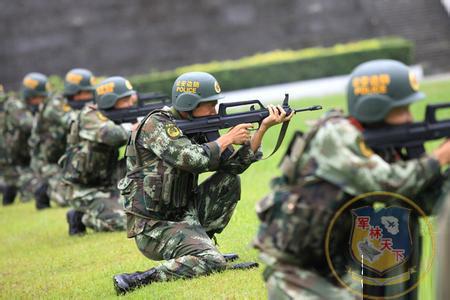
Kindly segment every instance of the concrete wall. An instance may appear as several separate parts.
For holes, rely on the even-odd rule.
[[[182,65],[213,60],[231,59],[266,51],[289,48],[295,49],[320,45],[327,46],[335,43],[386,35],[400,35],[417,42],[416,62],[423,63],[426,71],[439,72],[450,72],[450,20],[440,0],[251,0],[244,1],[232,0],[159,0],[131,0],[127,1],[115,0],[78,1],[60,0],[17,0],[0,2],[0,61],[1,65],[0,80],[10,88],[16,88],[24,74],[31,71],[62,75],[73,67],[85,67],[97,74],[108,75],[128,75],[148,72],[152,69],[169,69]]]

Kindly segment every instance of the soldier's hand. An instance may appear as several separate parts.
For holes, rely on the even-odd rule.
[[[247,143],[250,139],[250,129],[253,127],[252,124],[246,123],[242,124],[240,124],[232,128],[225,134],[221,136],[216,140],[219,144],[221,148],[221,152],[225,149],[231,144],[240,145]]]
[[[433,152],[433,156],[438,160],[441,166],[443,166],[449,164],[450,164],[450,140],[448,139],[437,149]]]
[[[264,119],[261,124],[261,127],[267,129],[277,124],[290,120],[294,114],[292,111],[290,115],[287,115],[285,110],[279,105],[275,106],[270,104],[267,107],[267,108],[269,112],[269,116]]]
[[[243,123],[245,124],[240,124],[230,129],[227,134],[224,135],[229,137],[231,139],[231,143],[237,145],[241,145],[246,143],[249,142],[251,136],[250,135],[250,129],[253,128],[253,125],[249,123]]]

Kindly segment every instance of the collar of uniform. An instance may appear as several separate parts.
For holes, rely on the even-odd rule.
[[[168,108],[168,110],[167,111],[171,113],[173,115],[174,119],[181,120],[179,119],[183,119],[182,118],[179,112],[172,106],[173,107]]]

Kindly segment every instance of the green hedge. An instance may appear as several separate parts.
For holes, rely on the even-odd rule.
[[[237,60],[215,61],[204,64],[198,64],[181,67],[174,70],[161,72],[154,72],[144,75],[132,76],[130,80],[136,89],[143,92],[154,91],[160,91],[170,94],[172,85],[175,80],[180,74],[191,71],[202,71],[211,73],[216,77],[224,91],[303,80],[350,73],[353,68],[362,62],[374,59],[385,58],[398,60],[411,65],[412,59],[413,44],[409,41],[401,38],[389,37],[384,38],[365,40],[352,43],[340,44],[327,48],[310,48],[299,50],[278,50],[242,58]]]

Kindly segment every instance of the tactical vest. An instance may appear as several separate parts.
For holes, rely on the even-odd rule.
[[[0,102],[0,166],[5,166],[7,163],[6,142],[4,137],[5,133],[6,122],[5,117],[5,113],[3,109],[3,102]]]
[[[160,113],[172,119],[172,115],[166,111],[156,110],[146,116],[140,123],[136,131],[132,132],[127,144],[126,151],[127,160],[133,164],[133,168],[129,170],[125,178],[120,181],[118,186],[126,200],[127,213],[136,215],[145,218],[169,220],[176,221],[180,219],[186,211],[189,201],[195,193],[198,181],[197,175],[186,172],[170,165],[163,160],[158,158],[152,151],[147,149],[140,145],[138,141],[142,128],[147,120],[155,113]]]
[[[63,178],[68,181],[77,184],[82,184],[88,186],[108,186],[112,184],[112,175],[117,164],[118,154],[118,149],[105,144],[95,142],[81,138],[79,134],[80,130],[80,120],[81,112],[79,112],[76,119],[71,121],[70,128],[70,132],[67,138],[67,142],[68,146],[65,153],[57,163],[63,168]]]
[[[66,140],[65,131],[60,128],[51,128],[53,124],[52,124],[43,116],[47,108],[48,102],[45,102],[35,117],[34,122],[32,135],[30,139],[31,143],[34,143],[33,148],[34,155],[38,156],[43,156],[46,162],[51,163],[57,163],[60,157],[65,153],[66,145]],[[52,101],[50,98],[48,101]]]
[[[28,145],[28,141],[31,132],[22,128],[12,126],[8,120],[10,118],[14,117],[10,115],[10,111],[8,108],[8,103],[5,103],[6,105],[5,113],[4,118],[5,118],[4,139],[5,145],[7,145],[5,150],[8,164],[16,166],[28,166],[31,159]],[[16,101],[14,100],[7,100],[10,101]]]
[[[281,164],[284,176],[275,179],[273,192],[261,200],[257,205],[257,214],[261,223],[255,243],[256,247],[283,262],[294,264],[307,269],[311,268],[328,270],[325,258],[325,240],[327,228],[335,212],[349,197],[340,188],[313,175],[316,165],[312,158],[300,165],[301,157],[312,139],[323,124],[331,118],[322,119],[304,138],[303,133],[297,132]],[[335,248],[338,252],[348,243],[348,239],[342,240],[338,239]],[[336,252],[331,255],[341,255]]]

